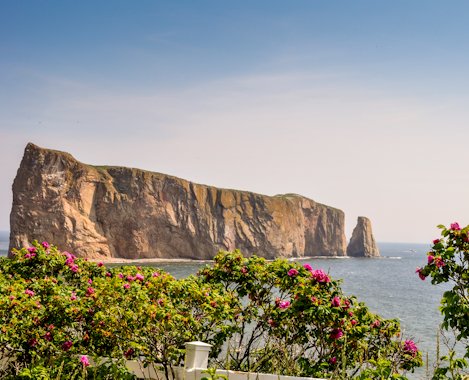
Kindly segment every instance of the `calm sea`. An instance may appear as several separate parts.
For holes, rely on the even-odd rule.
[[[400,320],[406,339],[411,338],[415,340],[422,351],[429,354],[430,362],[434,361],[436,350],[436,339],[437,329],[442,320],[438,308],[441,297],[444,291],[450,287],[430,285],[430,281],[421,281],[415,273],[416,267],[425,265],[429,245],[421,244],[393,243],[379,243],[382,258],[374,259],[352,258],[328,258],[299,260],[303,262],[308,262],[315,268],[321,268],[337,279],[343,279],[343,288],[345,293],[356,296],[360,301],[364,301],[371,310],[387,318],[396,318]],[[195,273],[203,264],[195,263],[159,263],[154,265],[169,272],[179,278]],[[4,236],[0,235],[0,254],[7,255],[8,243]],[[417,375],[411,377],[417,379],[424,378],[425,369],[421,369]]]

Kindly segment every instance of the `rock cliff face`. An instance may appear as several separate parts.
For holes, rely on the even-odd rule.
[[[176,258],[211,259],[220,249],[227,250],[238,248],[247,255],[256,254],[268,258],[281,257],[300,257],[307,255],[344,256],[346,249],[343,212],[297,195],[266,196],[248,192],[223,189],[197,184],[167,175],[123,167],[101,167],[82,164],[67,153],[41,148],[28,143],[13,186],[13,205],[10,218],[10,248],[25,246],[35,239],[49,241],[82,257],[99,258],[111,257],[128,258]]]
[[[351,239],[347,248],[347,256],[364,257],[379,257],[380,255],[379,251],[372,233],[371,224],[370,220],[365,217],[358,217],[357,224],[353,231]]]

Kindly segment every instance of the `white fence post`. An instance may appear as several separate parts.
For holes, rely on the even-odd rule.
[[[189,342],[185,344],[186,348],[185,365],[186,370],[201,369],[207,369],[209,355],[212,345],[198,341],[193,342]]]

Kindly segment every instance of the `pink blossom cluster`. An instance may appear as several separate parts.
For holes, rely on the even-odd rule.
[[[417,273],[420,279],[423,281],[426,279],[426,275],[422,272],[422,268],[418,268],[420,267],[417,268],[415,273]]]
[[[330,278],[329,277],[324,271],[320,269],[314,270],[310,264],[304,264],[303,267],[311,273],[311,275],[317,282],[322,283],[328,283],[330,282]]]
[[[73,346],[73,342],[69,340],[67,341],[62,344],[62,349],[65,351],[67,351]]]
[[[83,355],[80,357],[80,361],[84,367],[86,367],[90,365],[90,363],[88,357],[86,355]]]
[[[429,254],[427,258],[428,260],[428,264],[434,264],[439,268],[445,266],[444,260],[440,257],[436,257],[430,254]]]
[[[289,300],[282,300],[278,299],[277,298],[276,303],[278,307],[278,308],[283,309],[287,309],[291,305]]]
[[[30,295],[28,296],[33,297],[35,294],[35,292],[29,289],[26,289],[24,293],[27,295]]]
[[[333,298],[331,304],[334,307],[339,307],[341,302],[341,299],[337,296]]]
[[[291,269],[287,272],[288,276],[293,277],[295,277],[299,273],[297,269],[293,268]]]
[[[333,329],[330,335],[330,338],[335,340],[339,339],[343,336],[343,332],[342,329],[338,328],[334,328],[336,329]]]
[[[314,270],[311,272],[313,277],[317,282],[322,283],[328,283],[330,282],[330,278],[329,277],[323,270],[319,269],[315,270]]]
[[[67,258],[65,262],[65,265],[67,265],[73,273],[77,273],[78,269],[78,265],[73,261],[76,259],[76,256],[68,252],[64,251],[63,253]]]
[[[404,344],[403,345],[403,350],[408,353],[412,354],[414,357],[418,351],[418,348],[413,340],[405,340]]]
[[[459,223],[455,222],[450,224],[450,229],[454,231],[458,231],[461,230]]]
[[[28,252],[24,257],[27,259],[30,259],[36,256],[37,252],[37,248],[33,246],[27,248]]]

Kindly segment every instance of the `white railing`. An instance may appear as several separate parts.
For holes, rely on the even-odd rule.
[[[209,354],[212,346],[205,342],[190,342],[186,343],[185,367],[174,367],[175,380],[200,380],[204,377],[210,377],[203,371],[207,370]],[[217,370],[216,375],[225,375],[230,380],[326,380],[307,377],[297,377],[272,374],[254,373],[223,370]],[[144,369],[142,363],[136,360],[128,360],[126,363],[127,368],[139,378],[161,380],[165,378],[164,372],[156,367],[150,366]]]

